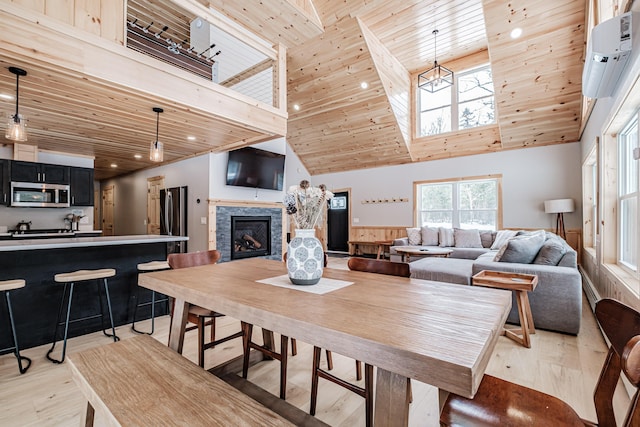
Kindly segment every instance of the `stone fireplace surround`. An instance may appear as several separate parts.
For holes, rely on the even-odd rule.
[[[221,257],[220,262],[226,262],[231,261],[231,247],[232,243],[231,228],[231,216],[251,216],[262,217],[269,216],[271,219],[271,254],[260,258],[281,260],[284,246],[286,239],[283,229],[284,208],[282,204],[272,203],[258,203],[234,201],[209,201],[209,249],[218,249],[221,253]]]

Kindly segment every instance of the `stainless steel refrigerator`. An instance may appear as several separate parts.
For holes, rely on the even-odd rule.
[[[162,235],[187,236],[187,186],[170,188],[160,190],[160,231]],[[182,253],[187,252],[187,241],[180,242],[169,242],[167,248],[167,253]]]

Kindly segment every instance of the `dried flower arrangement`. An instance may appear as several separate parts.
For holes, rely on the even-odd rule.
[[[332,192],[327,190],[323,183],[318,187],[312,187],[307,180],[302,180],[299,185],[291,186],[284,198],[284,202],[287,213],[295,220],[296,228],[303,229],[313,229],[321,219],[324,208],[324,203],[329,200],[334,196]]]

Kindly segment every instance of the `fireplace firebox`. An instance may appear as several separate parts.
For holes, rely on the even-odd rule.
[[[245,258],[266,256],[271,254],[271,218],[268,216],[231,216],[231,260]]]

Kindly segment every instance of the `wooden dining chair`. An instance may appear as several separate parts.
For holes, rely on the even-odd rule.
[[[318,347],[314,347],[314,353],[312,373],[312,381],[310,411],[310,415],[315,415],[317,403],[318,385],[319,378],[323,378],[329,381],[339,385],[357,394],[365,399],[365,411],[366,427],[372,426],[373,421],[373,366],[365,363],[364,374],[365,383],[363,388],[345,381],[320,368],[320,357],[321,349]],[[409,268],[407,263],[398,263],[387,261],[353,257],[348,260],[348,266],[350,270],[360,271],[406,277],[409,277]],[[356,360],[357,379],[361,380],[361,361]],[[410,383],[408,383],[409,394],[411,394]]]
[[[485,374],[474,399],[469,399],[451,394],[446,400],[441,412],[440,421],[441,426],[479,425],[486,426],[530,426],[534,419],[536,425],[563,426],[589,426],[616,427],[613,406],[613,396],[622,371],[636,389],[623,424],[624,427],[640,426],[640,404],[639,400],[640,374],[640,313],[632,308],[612,299],[602,299],[596,305],[595,314],[603,332],[611,344],[594,392],[594,400],[598,425],[582,420],[570,406],[556,397]]]
[[[196,325],[185,328],[186,332],[194,329],[198,329],[198,364],[204,368],[204,351],[217,345],[232,339],[242,337],[242,331],[233,334],[216,340],[215,331],[215,319],[225,315],[198,306],[190,303],[188,313],[188,322]],[[205,251],[189,253],[178,253],[170,254],[167,259],[168,264],[172,269],[176,269],[192,267],[217,263],[221,256],[220,252],[216,250]],[[205,329],[207,325],[211,325],[210,341],[205,343]]]

